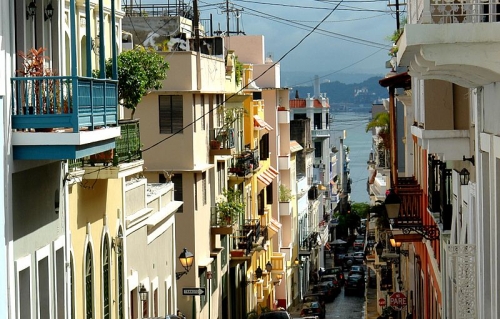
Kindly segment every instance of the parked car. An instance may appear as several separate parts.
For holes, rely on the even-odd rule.
[[[325,297],[324,293],[318,292],[314,293],[312,292],[305,294],[302,300],[303,303],[312,302],[316,302],[314,301],[320,302],[320,304],[325,301],[326,295]]]
[[[350,270],[348,274],[348,276],[350,276],[356,274],[362,275],[364,278],[365,274],[365,268],[363,266],[357,265],[353,265]]]
[[[332,282],[328,281],[325,281],[313,286],[311,290],[314,293],[323,293],[325,297],[325,302],[330,302],[334,300],[337,295],[337,290],[335,286]]]
[[[310,302],[306,303],[303,303],[302,308],[300,313],[301,317],[313,316],[317,316],[321,319],[325,319],[325,309],[318,303],[320,302]]]
[[[354,294],[358,294],[362,295],[364,293],[365,287],[365,281],[364,276],[358,274],[354,274],[354,275],[349,276],[346,281],[344,289],[344,294],[347,295],[354,293]]]
[[[269,312],[263,313],[257,318],[262,319],[291,319],[291,318],[290,314],[286,311],[273,311]]]
[[[335,295],[337,295],[341,290],[341,286],[339,281],[338,280],[336,275],[325,275],[320,278],[320,283],[325,282],[332,284],[332,285],[334,288]]]
[[[332,268],[328,268],[323,270],[322,275],[323,276],[331,275],[335,275],[340,286],[343,286],[345,280],[344,275],[343,268],[341,267],[334,267]]]
[[[361,251],[362,252],[357,252],[346,254],[344,257],[344,264],[348,266],[363,264],[365,259],[365,253]]]
[[[364,247],[364,239],[356,239],[353,244],[354,249],[356,249],[357,248],[362,250]]]

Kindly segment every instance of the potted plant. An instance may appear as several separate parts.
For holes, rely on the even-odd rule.
[[[216,209],[218,224],[222,226],[226,226],[231,225],[236,221],[238,217],[243,215],[245,212],[245,205],[241,198],[242,196],[241,191],[231,188],[227,189],[224,189],[222,195],[216,203]]]
[[[228,148],[232,148],[234,139],[234,134],[232,129],[234,125],[241,117],[245,109],[239,108],[230,108],[221,106],[218,110],[222,123],[222,127],[217,129],[213,140],[210,141],[210,145],[212,149],[220,149],[221,147]]]
[[[280,184],[279,189],[279,201],[282,202],[290,202],[293,197],[293,196],[290,189],[286,186],[282,184]]]

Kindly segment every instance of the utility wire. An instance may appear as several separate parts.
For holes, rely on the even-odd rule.
[[[192,122],[175,132],[171,135],[167,137],[144,149],[143,152],[145,152],[159,145],[169,139],[178,134],[195,123],[214,111],[220,107],[233,96],[241,92],[245,89],[251,84],[266,74],[270,70],[276,66],[280,62],[293,51],[309,37],[325,20],[329,18],[342,2],[342,0],[318,23],[318,24],[297,43],[283,55],[280,59],[275,62],[260,75],[251,81],[246,85],[226,99],[221,103],[215,107],[199,117]]]

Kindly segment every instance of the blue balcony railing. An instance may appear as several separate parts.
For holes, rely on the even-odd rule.
[[[93,131],[96,127],[111,126],[117,125],[118,95],[118,82],[113,80],[66,76],[47,76],[45,77],[20,77],[12,78],[12,128],[20,130],[25,129],[54,128],[71,128],[74,133],[78,132],[83,128]],[[75,91],[77,96],[72,96]]]

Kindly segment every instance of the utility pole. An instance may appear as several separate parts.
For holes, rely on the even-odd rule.
[[[193,22],[193,30],[195,33],[194,51],[197,52],[199,51],[200,38],[199,37],[199,21],[198,4],[198,0],[193,0],[193,9],[194,13]]]
[[[230,36],[230,24],[229,11],[230,13],[229,8],[229,0],[226,0],[226,30],[227,36]]]

